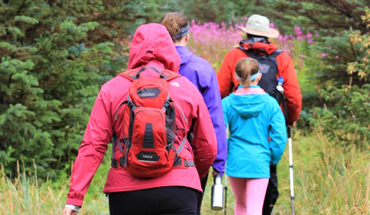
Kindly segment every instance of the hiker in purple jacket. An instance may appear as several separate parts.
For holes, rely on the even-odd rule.
[[[223,113],[219,88],[215,72],[211,65],[205,60],[191,52],[186,46],[189,39],[189,23],[187,17],[180,13],[175,12],[173,13],[168,13],[163,16],[160,23],[167,28],[179,54],[181,59],[179,73],[191,81],[198,89],[201,93],[209,111],[217,138],[217,145],[218,149],[216,158],[213,164],[213,170],[212,175],[215,176],[218,174],[223,175],[225,170],[225,166],[227,154],[226,131],[225,133]],[[204,192],[208,177],[208,173],[205,178],[201,179],[202,187]],[[198,200],[198,214],[200,214],[200,210],[203,194],[200,194]]]

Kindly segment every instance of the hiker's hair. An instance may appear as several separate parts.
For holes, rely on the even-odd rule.
[[[180,31],[180,29],[186,27],[188,24],[188,18],[184,15],[180,13],[176,12],[169,12],[171,13],[166,13],[161,19],[161,24],[165,26],[170,34],[171,37],[174,42],[181,40],[181,38],[177,39],[176,40],[176,36]]]
[[[242,59],[238,61],[235,67],[235,69],[236,75],[239,80],[239,83],[245,87],[249,87],[251,82],[250,79],[250,77],[258,72],[260,68],[259,67],[258,61],[252,58],[242,58]]]

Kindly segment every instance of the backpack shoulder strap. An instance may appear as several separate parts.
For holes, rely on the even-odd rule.
[[[236,48],[239,49],[245,53],[246,55],[250,56],[250,53],[254,54],[254,52],[249,51],[244,48],[243,46],[240,46]]]
[[[179,77],[180,77],[182,76],[178,73],[173,72],[169,70],[164,70],[163,72],[162,70],[163,77],[164,75],[165,80],[169,81],[168,82]]]
[[[273,52],[273,53],[269,55],[270,56],[268,57],[275,58],[283,52],[285,51],[282,51],[284,50],[278,49]]]
[[[119,73],[117,76],[121,76],[131,81],[131,82],[134,81],[134,77],[133,79],[132,74],[136,74],[137,72],[137,70],[133,69],[132,70],[128,70],[124,72]]]
[[[138,70],[132,69],[133,70],[128,70],[124,72],[119,73],[117,76],[121,76],[131,81],[131,82],[138,78],[135,76],[137,76]],[[177,73],[173,72],[169,70],[163,70],[162,72],[158,72],[165,80],[170,81],[176,78],[181,77],[181,75]]]
[[[250,50],[246,50],[243,46],[238,46],[240,47],[236,47],[241,50],[246,54],[249,56],[253,57],[255,55],[259,55],[254,52]],[[277,56],[283,52],[285,51],[282,51],[284,50],[278,49],[276,50],[272,53],[269,55],[267,55],[268,57],[273,58],[275,59]]]

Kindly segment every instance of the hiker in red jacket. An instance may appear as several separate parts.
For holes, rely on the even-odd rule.
[[[246,27],[239,27],[240,30],[244,31],[247,35],[247,39],[240,41],[240,46],[229,51],[224,59],[217,76],[222,99],[223,98],[236,91],[239,85],[238,79],[235,76],[235,64],[242,58],[250,57],[253,58],[273,58],[271,67],[268,71],[265,66],[259,61],[263,79],[270,78],[271,81],[269,86],[265,88],[261,85],[261,82],[269,82],[268,80],[262,80],[258,83],[264,90],[272,96],[275,97],[274,90],[276,90],[277,80],[280,76],[284,79],[283,86],[286,99],[288,116],[286,120],[288,126],[293,125],[298,119],[302,104],[302,97],[300,88],[291,57],[284,51],[278,50],[278,46],[270,42],[267,38],[276,38],[279,36],[279,32],[275,29],[270,27],[269,21],[266,17],[259,15],[253,15],[248,18]],[[270,165],[271,176],[266,194],[263,212],[264,215],[270,215],[274,205],[279,195],[277,187],[276,165]]]
[[[207,108],[199,91],[187,78],[180,76],[168,82],[170,97],[176,105],[176,125],[181,125],[180,129],[176,127],[175,148],[179,147],[181,140],[186,140],[185,145],[181,151],[180,156],[194,165],[185,166],[183,161],[179,169],[175,167],[165,174],[154,178],[141,178],[132,176],[120,163],[110,169],[103,192],[108,194],[110,213],[115,214],[135,215],[146,214],[196,214],[198,192],[202,192],[200,178],[204,178],[213,162],[217,152],[217,143],[215,133],[208,131],[213,131],[212,122]],[[72,171],[70,188],[65,209],[63,211],[63,215],[76,214],[82,205],[83,200],[91,181],[103,158],[113,135],[118,135],[118,139],[122,138],[123,120],[115,121],[115,114],[121,103],[126,100],[131,81],[121,76],[117,76],[103,85],[97,97]],[[143,67],[151,66],[160,71],[169,70],[177,73],[179,69],[180,59],[170,36],[163,25],[153,23],[140,26],[134,34],[129,55],[128,70],[138,70]],[[140,73],[140,78],[157,78],[158,74],[153,69],[147,69]],[[113,160],[119,160],[121,155],[119,146],[115,144]],[[187,142],[186,134],[193,131],[193,138],[191,143]]]

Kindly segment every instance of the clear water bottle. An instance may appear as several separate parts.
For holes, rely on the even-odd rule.
[[[211,201],[211,209],[214,210],[218,211],[223,209],[224,205],[223,206],[224,200],[224,187],[222,184],[222,178],[220,174],[217,174],[214,179],[214,185],[212,186]]]
[[[284,90],[283,86],[282,86],[284,81],[283,77],[280,76],[277,80],[278,81],[277,90],[283,94],[284,96]]]

